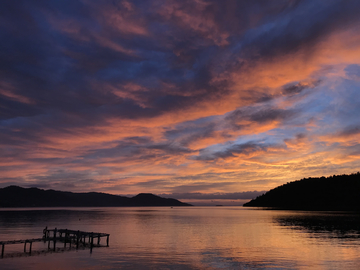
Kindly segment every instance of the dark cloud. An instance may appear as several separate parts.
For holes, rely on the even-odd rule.
[[[84,172],[77,172],[61,169],[56,170],[49,170],[46,175],[47,176],[36,175],[28,177],[25,179],[21,177],[7,178],[3,178],[1,185],[3,187],[10,185],[16,185],[24,187],[35,187],[47,189],[52,189],[74,191],[80,191],[87,190],[89,186],[98,183],[92,176],[90,172],[82,171]]]
[[[177,126],[173,129],[165,131],[164,134],[169,141],[177,141],[181,145],[187,146],[191,143],[193,143],[200,139],[212,137],[216,129],[217,124],[215,123],[216,119],[210,118],[206,119],[201,119],[194,121],[183,123]]]
[[[251,153],[262,151],[267,151],[267,149],[271,147],[275,147],[275,145],[268,144],[261,142],[257,142],[253,141],[255,142],[249,142],[241,144],[234,144],[225,148],[224,150],[218,151],[212,151],[209,149],[204,149],[200,150],[200,152],[198,156],[193,156],[193,159],[198,160],[209,160],[226,159],[230,157],[235,157],[236,155],[243,154],[248,155]]]
[[[360,125],[358,126],[350,126],[346,128],[338,134],[341,136],[346,137],[354,135],[360,134]]]
[[[167,184],[169,182],[165,180],[149,180],[151,181],[139,182],[134,185],[137,186],[138,186],[142,188],[152,188],[160,186],[163,186]]]
[[[287,94],[297,94],[301,92],[308,87],[306,85],[296,84],[297,85],[292,85],[284,87],[284,92]]]
[[[246,121],[257,122],[255,123],[263,124],[268,122],[277,121],[284,122],[292,119],[297,116],[299,112],[293,109],[282,109],[274,108],[266,105],[261,107],[255,107],[241,108],[234,111],[228,114],[225,119],[234,129],[241,129],[242,125],[241,122]]]
[[[183,155],[185,153],[192,153],[193,151],[188,148],[182,146],[175,143],[156,143],[152,141],[149,137],[130,137],[123,140],[117,143],[117,145],[110,148],[102,148],[94,150],[89,150],[85,155],[81,156],[87,160],[95,160],[103,158],[113,158],[122,159],[127,161],[132,160],[149,160],[157,158],[165,158],[169,156]]]
[[[305,138],[306,138],[306,134],[302,133],[298,133],[297,135],[296,133],[296,139],[301,140]]]
[[[30,5],[26,0],[15,3],[2,3],[3,39],[0,72],[12,84],[16,84],[16,92],[34,101],[34,106],[19,104],[16,110],[12,101],[4,101],[2,117],[6,119],[18,116],[36,115],[55,108],[71,112],[85,119],[90,115],[98,115],[94,124],[114,115],[125,118],[152,117],[169,111],[183,109],[205,99],[216,98],[227,94],[226,85],[216,85],[211,83],[212,73],[223,53],[220,44],[236,44],[239,38],[247,40],[246,30],[279,16],[280,21],[292,17],[288,23],[276,25],[288,25],[284,28],[279,28],[277,42],[284,40],[288,48],[296,47],[297,41],[307,35],[311,39],[319,36],[324,31],[318,30],[313,34],[313,23],[304,24],[303,11],[315,12],[317,6],[325,9],[321,24],[319,16],[313,16],[312,20],[319,22],[316,29],[330,27],[345,25],[355,18],[356,3],[325,5],[317,3],[313,9],[308,2],[282,1],[273,4],[266,1],[228,1],[224,4],[217,1],[209,1],[204,6],[194,2],[172,1],[172,9],[159,9],[162,5],[158,3],[134,2],[131,10],[122,2],[105,2],[98,4],[91,2],[87,5],[78,1],[67,1],[67,5],[59,5],[54,1],[36,1]],[[151,89],[151,95],[142,94],[148,107],[146,109],[133,101],[120,99],[115,102],[113,95],[92,89],[92,82],[124,83],[134,79]],[[259,39],[251,40],[252,48],[266,44],[266,48],[282,49],[276,42],[270,46],[265,37],[260,35]],[[177,88],[171,93],[165,93],[157,90],[162,82],[176,84]],[[114,14],[124,23],[128,20],[131,31],[117,25],[116,17],[109,19]],[[296,34],[293,41],[289,40],[288,32],[298,32],[301,24],[301,34]],[[181,13],[189,15],[189,21],[185,21]],[[158,41],[150,39],[153,35],[158,37]],[[159,10],[157,17],[152,14],[155,10]],[[197,89],[206,90],[194,95]],[[106,16],[106,12],[112,10],[112,14]],[[116,45],[125,48],[122,52]],[[126,53],[127,49],[135,53]]]
[[[284,139],[285,144],[286,143],[288,142],[292,143],[295,142],[297,143],[302,142],[306,137],[307,139],[307,134],[303,133],[298,133],[296,134],[295,134],[294,138],[290,139],[288,138]]]
[[[283,120],[287,119],[291,117],[295,114],[295,112],[291,110],[273,109],[269,109],[271,110],[264,110],[258,111],[251,115],[250,116],[250,120],[260,123],[263,123],[271,121],[279,120]]]
[[[294,95],[298,94],[302,92],[306,89],[311,89],[319,85],[321,82],[319,79],[318,81],[306,82],[300,82],[288,84],[283,87],[283,94],[288,95]]]
[[[321,24],[319,16],[311,17],[318,23],[316,29],[326,28],[334,20],[331,26],[344,24],[354,19],[356,7],[355,3],[339,4],[335,2],[330,5],[316,4],[314,8],[307,1],[280,1],[276,3],[269,3],[265,1],[227,1],[223,3],[216,1],[208,1],[204,6],[193,2],[173,1],[170,9],[161,9],[168,4],[134,2],[131,9],[121,1],[98,4],[91,2],[87,5],[78,1],[67,1],[67,5],[59,5],[54,1],[36,1],[30,5],[26,0],[15,3],[7,2],[2,4],[3,42],[0,71],[10,84],[14,84],[16,93],[35,101],[33,105],[20,103],[3,96],[1,118],[8,119],[19,116],[46,114],[52,116],[51,110],[56,109],[76,115],[81,122],[91,120],[88,125],[97,125],[110,116],[133,119],[151,117],[171,111],[185,108],[205,99],[211,100],[227,94],[226,85],[214,85],[211,81],[213,68],[217,67],[218,59],[222,57],[223,50],[209,45],[232,44],[237,45],[236,38],[247,39],[246,30],[279,16],[279,20],[289,20],[284,28],[279,28],[276,33],[284,38],[276,38],[277,42],[286,40],[286,47],[296,47],[297,41],[309,32],[309,39],[317,37],[323,32],[319,30],[313,35],[313,23],[304,24],[303,11],[315,12],[317,6],[325,9]],[[93,89],[92,85],[94,81],[99,83],[122,84],[134,79],[151,90],[147,93],[141,93],[147,107],[140,106],[136,101],[119,98],[115,99],[112,94]],[[251,40],[251,47],[266,43],[266,48],[283,49],[275,43],[269,46],[269,42],[264,42],[265,37],[260,35],[259,39]],[[175,84],[177,88],[165,93],[158,90],[162,82]],[[130,22],[129,26],[132,32],[116,24],[116,18]],[[298,32],[301,24],[301,34],[296,34],[293,41],[289,40],[289,32]],[[293,86],[284,90],[297,93],[302,88]],[[130,54],[118,50],[115,45],[135,52]],[[179,15],[183,13],[189,15],[189,22]],[[152,35],[158,36],[158,41],[150,39]],[[106,12],[112,10],[112,14],[106,16]],[[119,15],[113,19],[108,19],[113,15]],[[262,96],[259,101],[269,98]],[[151,14],[157,10],[158,16]],[[200,93],[197,89],[207,89]]]
[[[332,1],[331,3],[322,1],[287,1],[288,6],[275,15],[278,16],[270,23],[264,23],[261,28],[249,32],[245,38],[248,42],[248,48],[242,51],[248,54],[257,55],[262,58],[271,58],[305,49],[310,55],[313,51],[313,46],[331,33],[335,31],[341,30],[358,20],[357,12],[360,7],[360,3],[353,1]]]

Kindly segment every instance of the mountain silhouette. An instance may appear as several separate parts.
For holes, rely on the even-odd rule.
[[[360,211],[360,172],[349,175],[341,175],[317,178],[308,178],[288,183],[275,188],[256,198],[247,203],[244,204],[245,207],[249,206],[262,207],[268,207],[284,209],[305,210],[351,210]]]
[[[164,198],[148,193],[142,193],[130,198],[128,197],[95,192],[83,193],[78,193],[50,190],[45,190],[37,188],[24,188],[17,186],[9,186],[4,188],[0,188],[0,207],[86,207],[127,206],[190,206],[192,205],[173,199]]]

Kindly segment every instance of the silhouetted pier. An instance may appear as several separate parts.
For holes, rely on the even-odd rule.
[[[102,247],[109,246],[109,234],[106,233],[88,232],[78,230],[58,229],[47,229],[47,226],[43,231],[43,238],[37,238],[21,240],[0,241],[1,249],[1,258],[4,258],[5,248],[6,245],[19,244],[24,244],[24,253],[31,255],[32,249],[32,244],[35,242],[41,242],[48,243],[48,251],[56,251],[57,245],[63,244],[64,250],[68,245],[70,249],[74,244],[77,250],[80,247],[84,248],[88,247],[92,253],[92,247]],[[102,238],[106,237],[106,245],[101,245],[100,243]]]

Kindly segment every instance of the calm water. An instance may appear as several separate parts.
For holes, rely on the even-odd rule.
[[[91,254],[88,249],[78,250],[74,249],[50,253],[42,252],[48,247],[42,243],[33,244],[33,256],[20,256],[24,244],[5,247],[5,259],[0,259],[0,269],[360,269],[360,215],[350,213],[333,213],[260,210],[238,207],[183,207],[176,208],[156,207],[152,208],[88,208],[0,211],[0,241],[41,237],[44,226],[79,230],[110,233],[110,247],[94,248]]]

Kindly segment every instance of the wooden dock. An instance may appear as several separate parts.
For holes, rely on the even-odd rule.
[[[106,237],[106,246],[109,247],[109,234],[106,233],[88,232],[78,230],[58,229],[47,229],[47,226],[43,231],[43,238],[37,238],[21,240],[0,241],[1,249],[1,258],[4,258],[5,246],[7,245],[20,244],[24,244],[24,253],[31,255],[32,249],[32,244],[35,242],[41,242],[48,243],[48,250],[56,251],[56,246],[62,243],[65,250],[67,245],[71,248],[74,244],[77,250],[80,247],[86,247],[90,248],[91,253],[93,247],[104,247],[105,245],[100,245],[101,238]],[[28,250],[26,249],[29,245]]]

